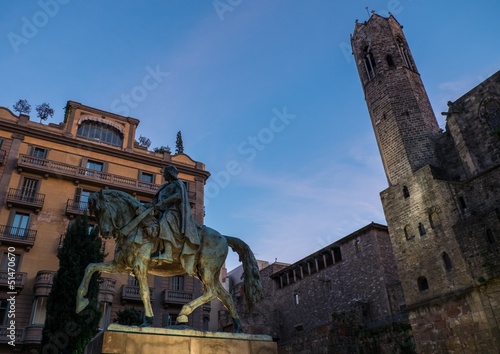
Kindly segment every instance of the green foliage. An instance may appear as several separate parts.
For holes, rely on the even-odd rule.
[[[102,262],[104,256],[101,249],[102,241],[95,231],[89,232],[89,225],[86,216],[77,218],[68,228],[63,244],[58,253],[59,263],[59,269],[54,278],[52,289],[47,301],[47,311],[45,325],[43,330],[42,345],[43,352],[77,353],[83,353],[84,348],[97,332],[101,314],[97,300],[99,287],[98,282],[99,274],[94,274],[91,280],[87,297],[90,302],[89,306],[79,314],[75,313],[77,289],[83,277],[86,266],[90,263]]]
[[[163,146],[163,145],[159,147],[156,147],[152,150],[156,153],[163,153],[168,152],[169,154],[171,150],[169,146]]]
[[[141,324],[142,322],[142,316],[140,312],[134,308],[126,308],[123,310],[121,310],[117,312],[117,316],[114,320],[114,321],[119,323],[117,324],[132,326],[136,325],[137,326]]]
[[[181,153],[185,152],[184,151],[182,136],[181,131],[178,131],[176,139],[176,154]]]
[[[50,106],[48,103],[42,103],[41,105],[37,105],[36,108],[37,116],[40,120],[40,122],[43,121],[47,120],[50,115],[51,118],[54,114],[54,111]]]
[[[27,101],[26,99],[20,99],[13,105],[13,109],[14,111],[19,113],[20,114],[29,114],[31,111],[31,106]]]

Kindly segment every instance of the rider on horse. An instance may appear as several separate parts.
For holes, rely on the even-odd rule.
[[[164,166],[163,175],[166,182],[159,188],[149,205],[144,205],[147,207],[152,207],[159,226],[152,228],[150,223],[145,225],[150,235],[156,237],[156,251],[151,255],[151,259],[160,263],[173,263],[173,252],[181,250],[180,257],[181,264],[189,275],[193,275],[195,271],[195,258],[200,246],[200,237],[198,233],[198,224],[196,223],[192,214],[187,192],[184,183],[178,179],[178,171],[176,167],[171,165]]]

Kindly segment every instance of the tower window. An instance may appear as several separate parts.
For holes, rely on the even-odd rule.
[[[448,271],[450,271],[452,268],[452,264],[451,260],[449,256],[446,252],[443,252],[442,254],[442,258],[445,270]]]
[[[392,55],[388,54],[386,57],[387,65],[388,63],[389,68],[394,68],[395,66],[394,61]]]
[[[407,187],[408,186],[403,186],[403,195],[405,199],[409,197],[410,195],[409,191]]]
[[[458,199],[458,201],[460,209],[464,210],[465,208],[466,210],[466,204],[464,199],[461,195]]]
[[[418,226],[418,228],[420,236],[424,236],[426,233],[426,231],[424,225],[421,223],[419,223]]]
[[[411,225],[406,225],[404,229],[405,236],[407,240],[413,239],[415,237]]]
[[[367,46],[364,51],[364,57],[363,59],[365,68],[367,75],[369,81],[373,79],[375,76],[375,66],[376,68],[375,60],[371,51]]]
[[[422,291],[429,289],[428,282],[425,276],[420,276],[417,280],[419,290]]]
[[[416,70],[415,69],[410,58],[410,54],[409,54],[408,50],[405,45],[404,45],[402,40],[398,39],[397,43],[399,51],[403,60],[405,66],[412,70]]]

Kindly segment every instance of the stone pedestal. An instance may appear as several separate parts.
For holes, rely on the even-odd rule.
[[[199,354],[277,354],[277,346],[270,336],[264,335],[239,334],[220,332],[207,332],[188,329],[184,330],[157,328],[139,328],[112,324],[102,335],[102,350],[99,352],[104,354],[113,353],[125,354],[154,353]]]

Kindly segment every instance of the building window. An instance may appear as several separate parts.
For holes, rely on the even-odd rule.
[[[394,61],[392,55],[388,54],[386,57],[387,65],[388,63],[389,68],[394,68],[395,66]]]
[[[403,196],[405,199],[409,197],[410,195],[409,191],[407,187],[408,186],[403,186]]]
[[[173,276],[175,277],[171,277],[170,288],[171,290],[180,291],[184,291],[184,277],[182,276]]]
[[[166,313],[164,313],[163,317],[163,321],[162,326],[164,327],[176,325],[178,314]]]
[[[31,324],[34,325],[41,325],[43,326],[45,322],[46,313],[47,297],[43,296],[36,298],[33,306]]]
[[[77,188],[76,190],[74,202],[74,208],[78,209],[79,210],[84,211],[88,209],[88,200],[90,196],[90,194],[94,192],[93,191],[84,189],[82,188]]]
[[[441,223],[439,215],[437,211],[436,210],[432,210],[429,215],[429,222],[432,229],[436,228],[436,227],[441,225]]]
[[[357,255],[359,253],[361,252],[361,248],[360,241],[359,239],[356,239],[354,243],[355,247],[355,251]]]
[[[418,228],[420,236],[424,236],[426,233],[426,231],[424,225],[421,223],[419,223],[418,226]]]
[[[152,173],[141,171],[140,174],[140,180],[145,182],[154,183],[154,174]]]
[[[341,251],[340,247],[334,247],[333,250],[334,262],[336,263],[342,261],[342,258]]]
[[[102,162],[91,160],[87,160],[86,164],[86,168],[91,170],[100,171],[102,172],[104,169],[104,163]]]
[[[139,286],[139,283],[136,277],[131,275],[128,278],[128,285],[135,286]]]
[[[466,204],[464,199],[461,195],[459,198],[458,196],[458,203],[461,210],[465,210],[466,208]]]
[[[30,214],[18,212],[15,212],[11,220],[9,227],[9,232],[10,236],[24,237],[28,227],[30,216]]]
[[[426,278],[422,276],[420,276],[417,281],[419,290],[422,291],[429,289],[428,282]]]
[[[366,73],[369,81],[373,79],[375,76],[375,66],[376,68],[375,60],[371,51],[367,46],[364,51],[364,55],[363,60]]]
[[[21,195],[22,200],[27,201],[34,201],[36,193],[37,193],[39,180],[30,178],[24,178],[22,184],[21,191]]]
[[[450,271],[452,268],[452,264],[451,260],[449,256],[446,252],[443,252],[442,254],[442,258],[445,270],[448,271]]]
[[[488,228],[486,231],[486,234],[487,240],[489,244],[493,244],[497,242],[495,235],[492,231],[492,230]]]
[[[490,127],[493,132],[500,132],[500,100],[493,98],[486,98],[481,104],[479,110],[480,117],[484,118],[488,123]]]
[[[405,238],[408,240],[415,238],[413,230],[411,226],[412,225],[406,225],[404,228]]]
[[[47,155],[47,149],[45,148],[37,147],[33,146],[31,147],[30,156],[36,157],[41,159],[45,159]]]
[[[123,143],[123,134],[117,129],[109,125],[94,121],[89,120],[81,123],[77,130],[77,137],[100,142],[113,146],[122,147]]]
[[[410,58],[410,55],[407,48],[406,47],[403,43],[399,38],[397,42],[399,51],[403,60],[404,65],[410,69],[412,70],[416,70],[415,69]]]

